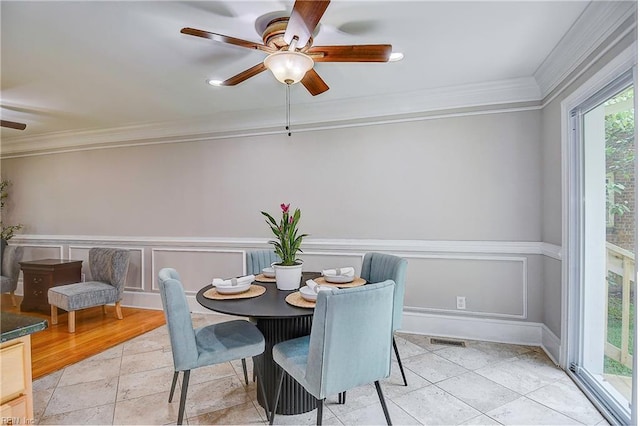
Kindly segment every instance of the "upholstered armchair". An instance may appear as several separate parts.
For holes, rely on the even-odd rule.
[[[89,252],[89,265],[92,281],[71,284],[53,287],[48,290],[48,300],[51,306],[51,321],[54,325],[58,323],[58,308],[68,311],[68,333],[75,333],[75,313],[78,310],[98,306],[103,306],[103,312],[107,313],[105,305],[114,303],[117,319],[123,319],[120,303],[123,297],[125,283],[129,265],[130,254],[128,250],[109,248],[92,248]]]
[[[5,246],[2,253],[1,263],[2,262],[0,281],[1,293],[10,293],[13,306],[17,306],[17,303],[15,295],[20,271],[20,262],[23,257],[23,247],[19,246]]]
[[[176,270],[172,268],[164,268],[159,271],[158,278],[161,297],[171,344],[174,366],[174,374],[168,402],[172,401],[179,373],[183,372],[180,401],[177,424],[182,424],[191,369],[248,357],[254,357],[254,369],[260,379],[260,390],[265,401],[264,384],[261,374],[261,365],[256,358],[264,352],[265,342],[263,335],[256,326],[245,320],[234,320],[194,329],[188,305],[182,284]],[[266,408],[264,413],[269,414]]]
[[[261,273],[263,268],[271,266],[272,263],[281,261],[280,257],[272,250],[255,250],[246,252],[246,262],[247,274],[257,275]]]
[[[401,328],[404,301],[407,260],[393,255],[371,252],[373,253],[366,253],[363,260],[361,275],[368,282],[378,282],[386,280],[392,280],[396,283],[393,298],[394,302],[393,323],[393,330],[396,331]],[[408,385],[395,339],[395,336],[393,339],[393,346],[405,387]]]
[[[273,348],[273,359],[282,369],[277,380],[278,385],[271,408],[270,424],[273,424],[285,372],[304,387],[307,391],[317,399],[317,424],[321,424],[322,419],[323,403],[327,396],[344,393],[351,388],[374,382],[387,424],[391,422],[379,381],[389,376],[391,365],[391,353],[394,282],[390,280],[382,282],[353,288],[323,291],[318,294],[310,335],[278,343]]]

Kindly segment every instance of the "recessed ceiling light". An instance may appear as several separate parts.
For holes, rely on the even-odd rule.
[[[389,62],[394,62],[402,60],[404,58],[404,54],[400,52],[392,52],[389,57]]]
[[[221,86],[223,81],[219,80],[209,79],[211,80],[207,80],[207,82],[209,85],[216,86]]]

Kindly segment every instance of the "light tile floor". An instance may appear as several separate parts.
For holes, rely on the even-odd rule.
[[[540,348],[469,340],[465,348],[431,344],[428,336],[399,333],[396,337],[409,385],[403,386],[397,363],[393,364],[392,374],[382,385],[393,423],[399,425],[426,424],[430,425],[477,424],[533,425],[572,424],[608,424],[564,372],[555,366]],[[166,327],[164,326],[40,379],[34,381],[34,410],[38,424],[175,424],[178,410],[179,388],[173,403],[167,403],[173,371],[171,349]],[[245,387],[240,361],[192,370],[184,424],[267,424],[264,412],[257,402],[255,383]],[[361,425],[386,424],[373,384],[347,391],[347,404],[339,405],[336,397],[327,399],[323,423],[329,425]],[[298,416],[275,416],[277,424],[315,424],[315,410]],[[230,319],[219,315],[194,315],[194,326],[200,326]]]

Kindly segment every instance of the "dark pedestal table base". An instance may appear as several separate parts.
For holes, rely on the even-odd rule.
[[[280,342],[308,335],[310,334],[312,321],[312,310],[309,316],[286,318],[256,318],[257,326],[265,338],[265,351],[263,355],[263,375],[267,395],[272,395],[276,388],[278,375],[280,368],[273,360],[272,351],[273,346]],[[289,375],[285,374],[279,404],[276,413],[287,415],[299,414],[314,410],[316,406],[316,398],[311,395]],[[266,407],[259,391],[258,394],[258,401],[262,407]],[[273,400],[267,403],[272,404]]]

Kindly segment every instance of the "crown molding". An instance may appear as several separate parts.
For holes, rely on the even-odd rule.
[[[547,57],[536,71],[534,76],[544,98],[548,95],[567,78],[595,51],[599,48],[604,41],[616,32],[626,33],[637,26],[637,20],[633,20],[634,24],[623,28],[620,27],[627,19],[637,12],[637,3],[633,1],[592,1],[565,35]]]
[[[292,105],[294,129],[320,130],[338,127],[375,125],[409,120],[413,121],[428,117],[439,111],[440,116],[478,114],[478,110],[468,111],[472,108],[486,109],[499,107],[501,112],[511,109],[522,110],[522,103],[533,103],[535,109],[543,98],[534,77],[523,78],[398,93],[382,96],[370,96],[337,101],[311,102]],[[11,158],[15,156],[38,155],[75,150],[87,150],[149,144],[170,143],[272,134],[284,134],[284,117],[280,109],[257,109],[249,111],[228,111],[214,116],[196,120],[147,124],[107,129],[52,133],[33,136],[21,136],[3,139],[1,158]]]

